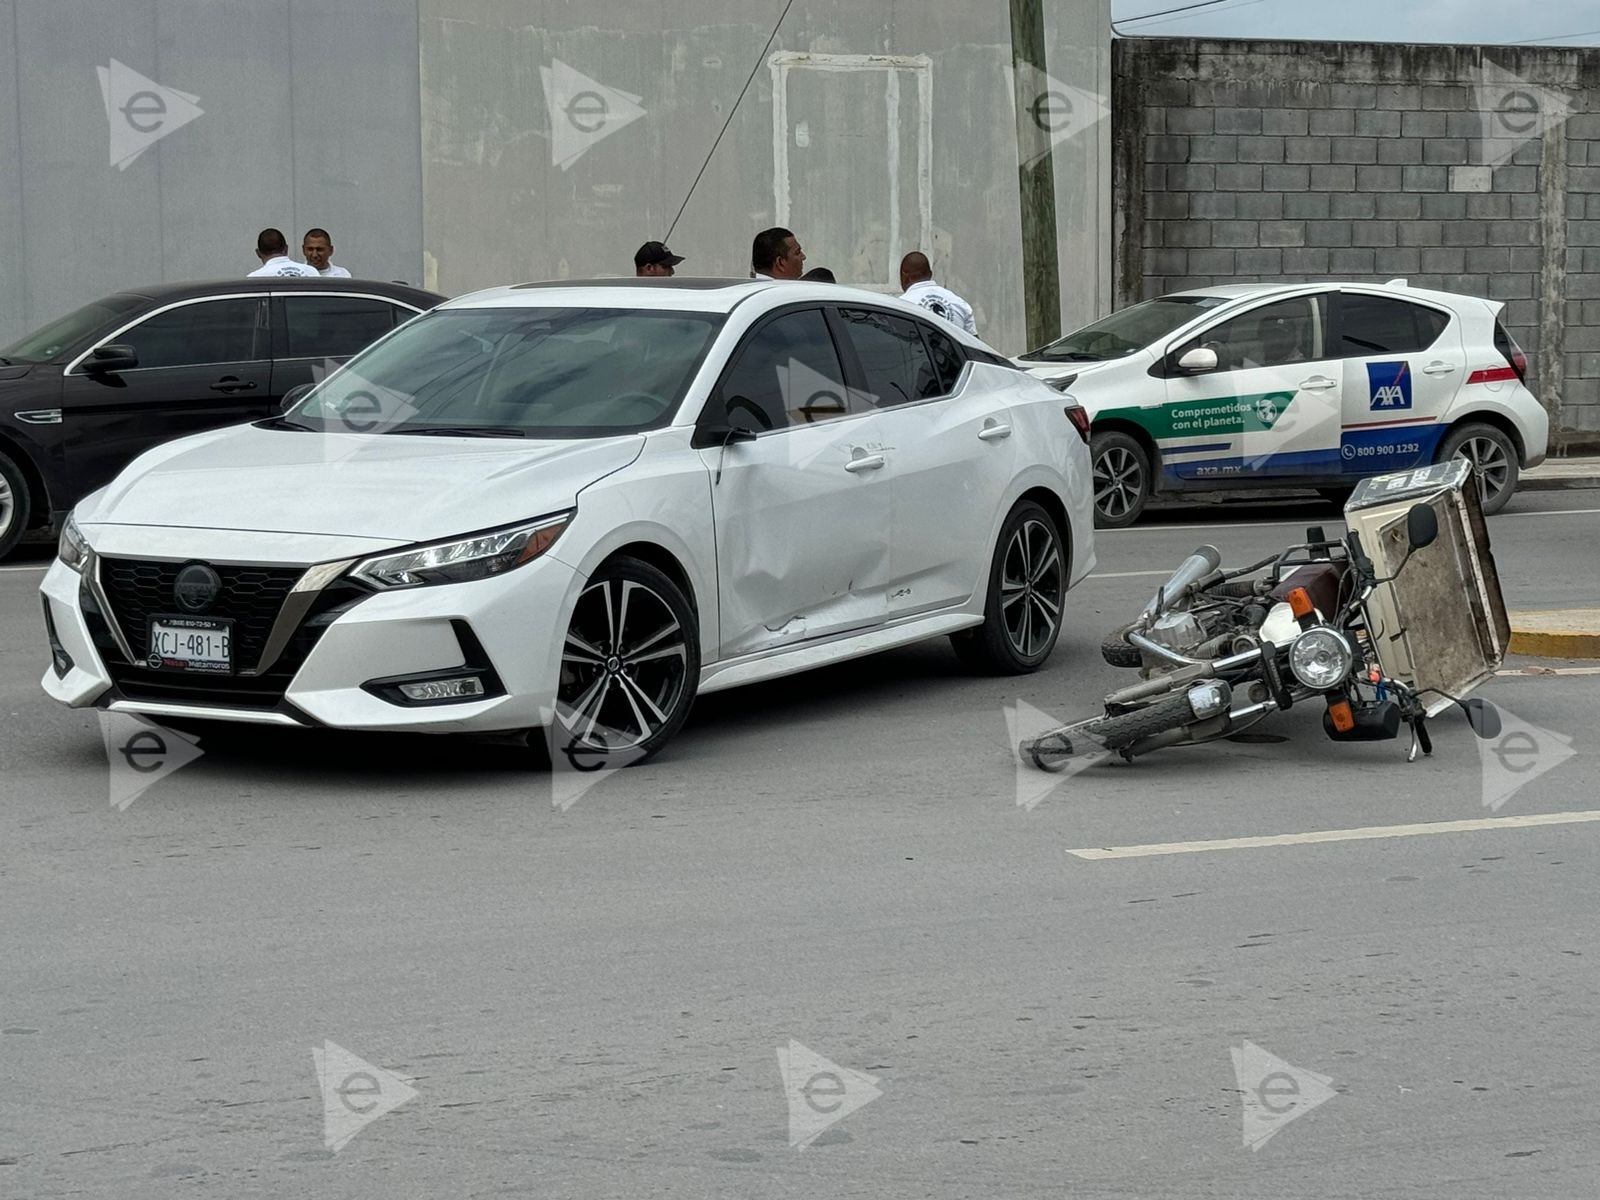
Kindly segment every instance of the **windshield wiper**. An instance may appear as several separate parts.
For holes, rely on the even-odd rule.
[[[7,366],[18,365],[8,358],[0,357],[0,365]]]
[[[527,436],[526,431],[518,427],[508,426],[416,426],[398,428],[387,431],[392,434],[476,437],[514,437],[523,438]]]
[[[1044,361],[1096,362],[1104,361],[1103,356],[1079,351],[1070,351],[1050,355]]]
[[[317,431],[310,426],[289,420],[284,417],[272,417],[257,423],[257,427],[270,429],[314,432]]]

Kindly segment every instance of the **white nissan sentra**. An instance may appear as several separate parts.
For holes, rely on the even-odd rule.
[[[946,634],[969,665],[1015,674],[1041,667],[1058,641],[1067,591],[1095,562],[1086,414],[976,340],[900,301],[829,285],[715,280],[616,281],[503,287],[458,299],[395,330],[272,418],[180,439],[148,451],[76,507],[42,587],[52,658],[42,685],[58,701],[165,719],[444,732],[554,730],[566,748],[633,762],[657,750],[681,725],[695,696]]]

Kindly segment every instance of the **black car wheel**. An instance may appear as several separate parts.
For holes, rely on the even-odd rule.
[[[952,644],[959,658],[971,668],[999,674],[1020,674],[1035,671],[1047,660],[1059,637],[1069,576],[1068,553],[1055,519],[1042,506],[1027,500],[1018,503],[1003,525],[989,574],[983,625],[952,636]]]
[[[565,636],[551,748],[583,771],[635,764],[652,756],[681,728],[693,703],[700,666],[697,618],[682,590],[662,571],[640,560],[622,556],[604,564],[581,591]]]
[[[1133,436],[1117,431],[1094,433],[1091,442],[1091,453],[1094,493],[1095,525],[1100,528],[1122,528],[1133,524],[1142,513],[1152,494],[1151,463],[1143,446]]]
[[[0,453],[0,558],[9,553],[26,529],[31,511],[31,499],[26,479],[14,461]]]
[[[1518,454],[1509,437],[1494,427],[1482,424],[1467,424],[1452,430],[1441,443],[1437,460],[1443,462],[1453,457],[1465,458],[1471,465],[1479,484],[1484,514],[1492,514],[1501,510],[1516,491],[1519,475]]]

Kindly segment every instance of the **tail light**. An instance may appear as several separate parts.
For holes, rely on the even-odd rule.
[[[1086,410],[1081,405],[1071,404],[1064,407],[1064,412],[1086,445],[1090,439],[1090,417]]]

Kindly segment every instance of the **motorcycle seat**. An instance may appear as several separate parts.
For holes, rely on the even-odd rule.
[[[1276,601],[1286,601],[1290,591],[1296,588],[1305,588],[1317,610],[1328,620],[1334,619],[1340,607],[1340,592],[1345,573],[1349,569],[1347,564],[1327,562],[1310,564],[1297,568],[1282,580],[1269,594]]]

